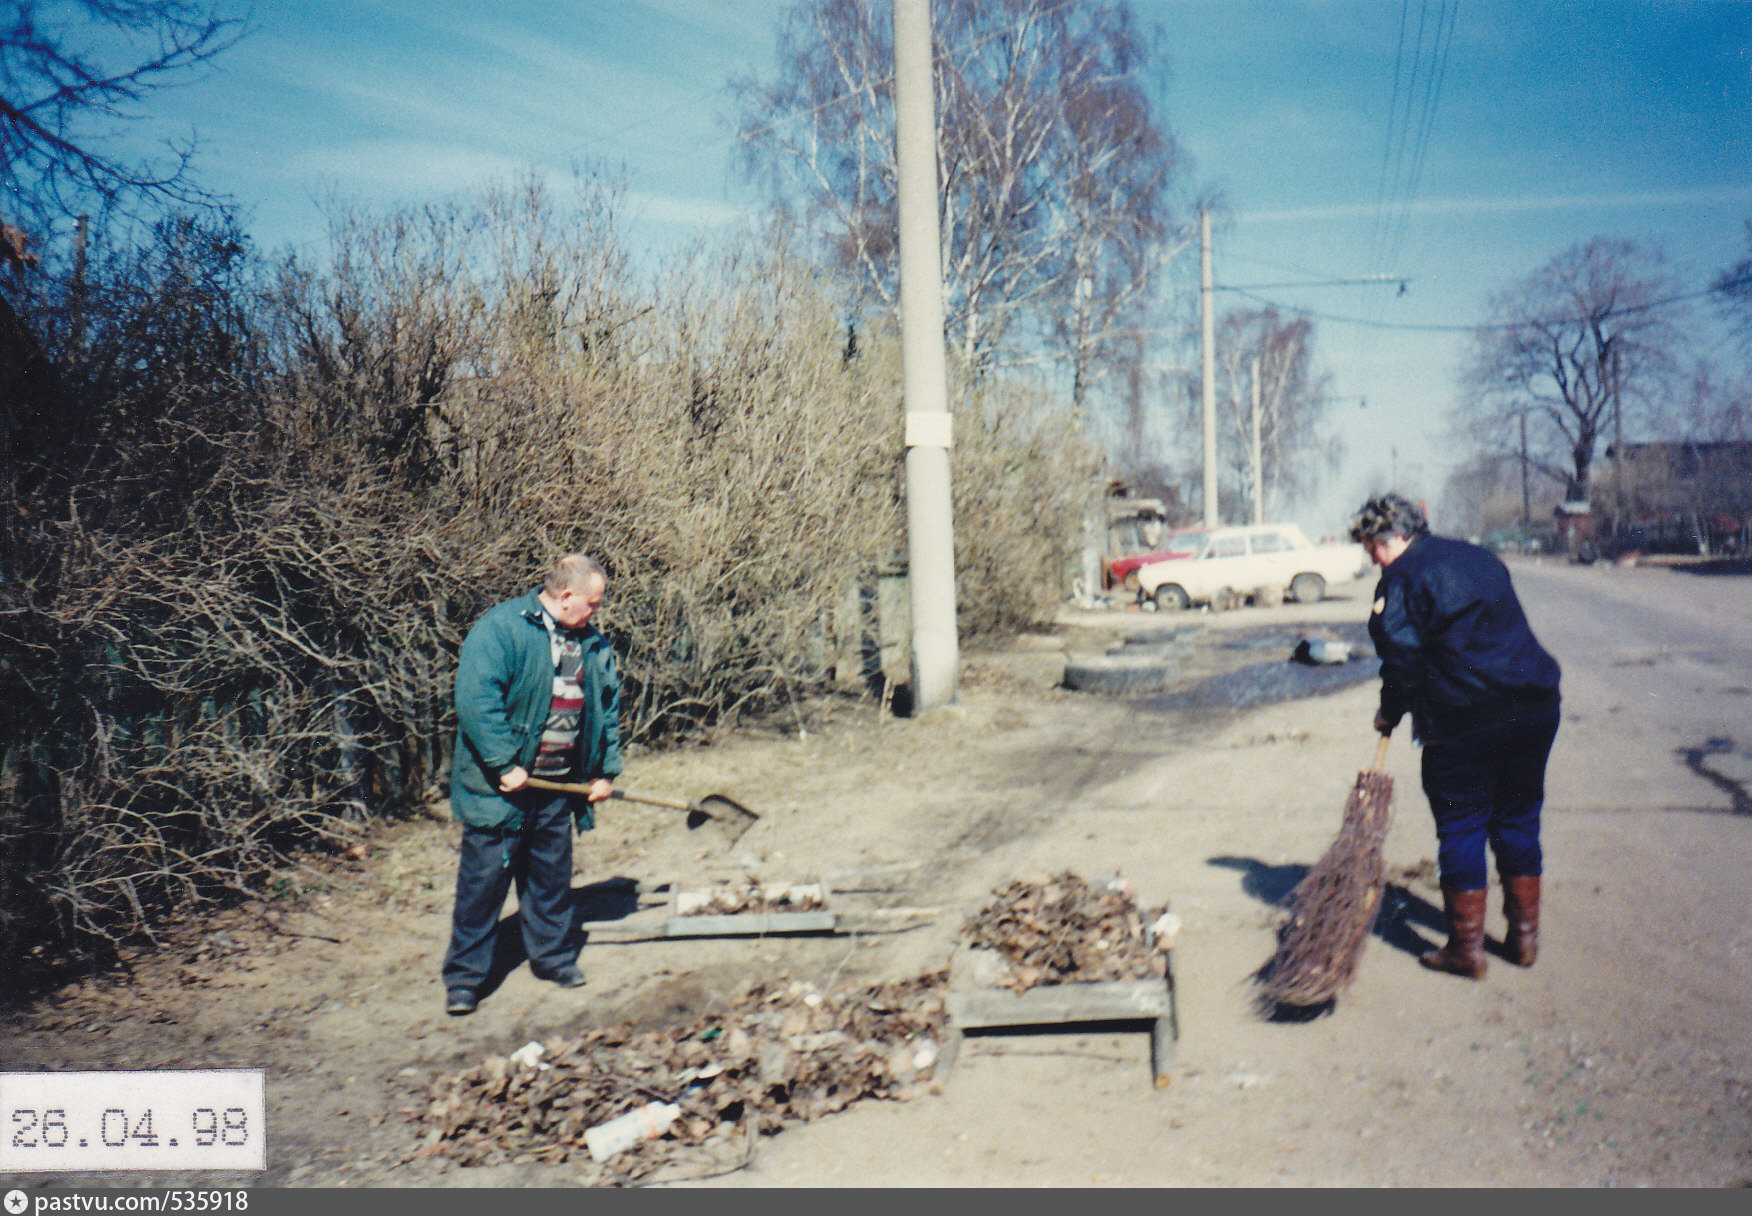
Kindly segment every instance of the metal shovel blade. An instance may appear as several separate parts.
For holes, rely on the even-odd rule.
[[[662,807],[686,812],[688,829],[696,829],[708,821],[719,823],[724,831],[729,844],[735,845],[760,818],[757,814],[728,797],[717,794],[709,795],[697,802],[688,802],[614,789],[610,795],[612,799]],[[554,781],[532,777],[527,781],[530,788],[575,794],[588,793],[589,785]]]
[[[733,800],[721,795],[714,794],[707,796],[689,808],[686,825],[691,829],[697,828],[709,820],[717,822],[725,833],[730,844],[736,844],[759,819],[757,814]]]

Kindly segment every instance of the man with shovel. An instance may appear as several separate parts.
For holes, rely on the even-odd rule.
[[[1505,954],[1516,965],[1531,966],[1536,958],[1542,868],[1540,825],[1546,765],[1560,720],[1559,664],[1536,642],[1501,559],[1475,544],[1431,535],[1423,511],[1396,493],[1366,501],[1350,530],[1381,570],[1368,628],[1382,662],[1382,691],[1374,726],[1388,735],[1409,710],[1415,736],[1423,745],[1422,780],[1436,823],[1439,869],[1449,941],[1419,960],[1431,969],[1478,980],[1487,971],[1483,947],[1488,877],[1486,847],[1494,854],[1504,890]]]
[[[462,645],[454,688],[458,722],[450,789],[452,813],[463,825],[451,938],[442,969],[450,1015],[473,1013],[489,972],[498,918],[512,883],[516,883],[522,942],[534,974],[567,988],[584,984],[571,935],[572,830],[594,828],[594,804],[610,797],[622,765],[619,741],[619,679],[612,647],[590,622],[604,598],[607,578],[601,564],[581,553],[554,560],[540,589],[490,608],[473,627]],[[589,788],[584,798],[530,788],[531,775],[550,781],[580,782]]]

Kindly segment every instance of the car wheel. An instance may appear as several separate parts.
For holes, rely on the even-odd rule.
[[[1153,596],[1158,609],[1166,611],[1183,611],[1190,606],[1190,598],[1180,585],[1169,583],[1158,587]]]
[[[1305,573],[1295,576],[1290,585],[1291,595],[1297,603],[1306,604],[1318,602],[1324,597],[1326,582],[1320,575],[1313,573]]]

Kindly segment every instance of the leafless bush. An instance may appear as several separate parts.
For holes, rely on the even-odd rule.
[[[1063,601],[1088,496],[1099,470],[1094,451],[1059,403],[1029,384],[988,378],[980,390],[967,396],[956,417],[952,467],[956,529],[958,621],[961,634],[972,641],[1009,636],[1046,618],[1055,604]]]
[[[650,743],[708,732],[828,686],[844,649],[846,593],[904,547],[898,359],[880,336],[852,350],[829,284],[782,249],[699,248],[641,280],[619,238],[615,191],[591,181],[565,206],[528,184],[471,203],[382,217],[340,213],[328,263],[262,265],[230,226],[169,225],[154,246],[94,261],[88,281],[25,311],[57,368],[40,401],[8,403],[6,483],[0,487],[0,956],[147,930],[168,909],[255,885],[287,846],[350,841],[356,819],[434,796],[449,766],[453,658],[469,625],[490,603],[525,591],[552,554],[582,548],[602,559],[612,575],[605,623],[624,657],[626,735]],[[1043,398],[995,383],[972,396],[958,423],[955,459],[963,631],[986,635],[1031,622],[1054,595],[1084,462]]]

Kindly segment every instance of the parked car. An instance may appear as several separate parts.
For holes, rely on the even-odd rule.
[[[1348,583],[1366,575],[1371,567],[1365,549],[1359,544],[1313,545],[1296,524],[1274,524],[1216,528],[1184,537],[1188,554],[1145,565],[1137,570],[1139,589],[1162,609],[1181,609],[1208,602],[1225,591],[1244,596],[1263,588],[1277,588],[1299,604],[1322,600],[1329,587]]]
[[[1155,562],[1178,559],[1190,556],[1202,531],[1197,529],[1186,529],[1169,534],[1154,551],[1137,553],[1113,559],[1107,563],[1109,586],[1122,586],[1135,593],[1140,589],[1136,572],[1144,566]]]

